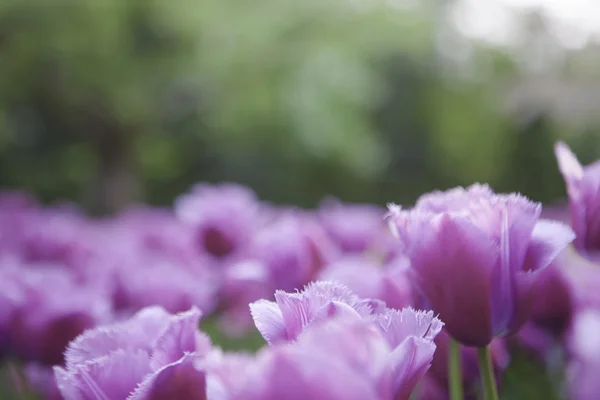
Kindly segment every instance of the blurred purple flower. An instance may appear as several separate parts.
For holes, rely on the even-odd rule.
[[[422,400],[449,400],[449,394],[448,389],[444,386],[429,372],[421,381],[415,390],[415,399]]]
[[[574,317],[574,321],[568,344],[571,355],[571,360],[567,369],[567,377],[569,389],[570,399],[575,400],[590,400],[597,399],[600,392],[600,381],[598,378],[600,371],[600,334],[600,311],[593,309],[589,309],[580,312]]]
[[[268,298],[272,296],[271,282],[271,278],[268,267],[262,261],[252,260],[244,260],[227,266],[222,276],[219,300],[219,305],[221,312],[219,323],[224,333],[233,336],[242,336],[253,326],[253,322],[248,304],[262,298]]]
[[[218,282],[217,272],[212,267],[212,260],[197,250],[193,241],[192,230],[174,217],[172,213],[164,210],[140,207],[127,210],[116,218],[103,221],[98,228],[96,246],[103,249],[88,263],[83,273],[85,279],[103,283],[109,291],[114,307],[119,313],[130,314],[146,306],[159,305],[171,312],[185,311],[194,305],[210,313],[215,305]]]
[[[564,202],[551,205],[544,205],[544,207],[541,214],[541,218],[553,220],[561,222],[565,224],[570,225],[570,213],[568,203]]]
[[[407,275],[408,265],[404,264],[399,260],[390,265],[381,265],[374,263],[369,257],[355,255],[340,259],[325,267],[319,276],[319,280],[328,281],[336,281],[345,285],[361,298],[372,298],[384,301],[388,307],[399,309],[413,305],[412,296],[412,287]]]
[[[514,342],[529,356],[539,363],[549,366],[551,359],[554,355],[554,351],[559,344],[562,338],[558,338],[549,331],[543,328],[531,321],[525,324],[514,338]]]
[[[532,286],[536,276],[534,272],[546,267],[573,239],[573,234],[569,228],[557,222],[539,220],[541,205],[530,201],[519,195],[495,195],[487,185],[473,185],[467,189],[457,188],[444,192],[435,192],[422,196],[412,210],[405,211],[396,206],[390,206],[390,227],[400,240],[400,245],[411,261],[411,270],[416,286],[426,297],[431,306],[445,322],[448,331],[455,339],[468,346],[487,346],[494,337],[515,333],[528,320],[532,303]]]
[[[218,259],[234,255],[245,246],[260,223],[260,204],[254,193],[249,189],[236,184],[226,184],[214,185],[200,184],[193,187],[189,193],[182,196],[176,201],[175,211],[180,220],[190,225],[194,230],[194,236],[196,244],[203,251]]]
[[[20,210],[25,210],[37,208],[39,206],[35,199],[35,198],[24,192],[14,191],[0,191],[0,210],[9,210],[13,211]]]
[[[4,266],[0,271],[0,291],[6,294],[0,296],[0,304],[3,308],[0,324],[0,336],[4,332],[11,353],[26,361],[34,361],[47,365],[61,364],[63,360],[63,351],[69,342],[86,329],[93,327],[97,324],[106,322],[112,317],[111,306],[105,291],[101,288],[90,285],[79,285],[66,270],[49,267],[38,269],[15,266]]]
[[[24,294],[19,285],[16,284],[17,280],[18,269],[13,266],[2,265],[0,268],[0,363],[6,355],[10,352],[10,345],[11,323],[18,307],[25,302]],[[6,262],[2,260],[3,265]]]
[[[95,243],[95,225],[76,209],[68,208],[53,208],[55,209],[36,210],[27,213],[22,221],[23,224],[18,242],[17,253],[25,262],[55,263],[74,269],[79,269],[84,267],[94,255],[96,250]]]
[[[563,270],[569,266],[561,265],[562,257],[552,263],[549,267],[540,272],[534,283],[533,290],[533,303],[531,317],[532,322],[557,336],[561,336],[566,330],[570,324],[573,311],[573,289]]]
[[[383,283],[383,291],[382,298],[386,303],[389,308],[401,309],[407,306],[412,306],[418,309],[424,309],[420,305],[417,298],[418,293],[414,290],[414,286],[410,276],[410,261],[404,257],[397,257],[386,265],[386,271]]]
[[[381,298],[383,290],[383,282],[385,270],[382,265],[379,265],[364,256],[348,256],[334,262],[323,269],[319,276],[319,280],[326,281],[334,281],[339,282],[345,285],[353,292],[361,298]]]
[[[563,251],[548,267],[540,272],[533,285],[533,300],[530,320],[522,327],[515,339],[519,346],[544,362],[553,356],[555,348],[562,342],[564,334],[570,327],[572,316],[576,311],[576,299],[575,295],[576,289],[566,270],[578,267],[572,265],[574,258],[569,256],[570,251]]]
[[[15,192],[0,192],[0,255],[4,255],[11,252],[13,255],[17,252],[18,244],[22,235],[23,228],[26,226],[25,220],[28,214],[38,207],[34,199],[23,193]]]
[[[320,207],[318,211],[318,215],[319,219],[329,235],[342,250],[347,253],[362,253],[373,247],[379,246],[382,236],[389,234],[385,228],[385,223],[383,219],[384,211],[376,206],[365,204],[344,204],[335,199],[330,198],[325,200]]]
[[[121,311],[136,311],[144,307],[155,305],[162,306],[170,312],[180,312],[188,309],[193,305],[208,311],[212,311],[215,305],[216,297],[216,279],[213,273],[209,270],[200,266],[195,269],[165,260],[146,258],[141,254],[137,259],[127,262],[123,261],[118,267],[113,270],[116,281],[113,299],[116,308]]]
[[[600,286],[600,265],[592,259],[584,257],[579,253],[573,250],[569,250],[561,253],[556,262],[562,273],[568,282],[571,289],[572,314],[576,314],[580,309],[595,308],[600,308],[600,292],[598,289]]]
[[[250,258],[260,260],[267,266],[270,277],[270,289],[292,290],[301,287],[314,279],[319,270],[338,255],[319,225],[314,222],[309,214],[289,211],[278,216],[278,218],[258,231],[252,241],[249,251]]]
[[[105,399],[154,400],[174,398],[204,400],[206,397],[203,371],[191,367],[194,362],[205,357],[211,347],[209,338],[197,330],[201,314],[197,308],[172,316],[160,307],[150,307],[144,309],[127,321],[97,328],[86,332],[71,343],[65,353],[66,367],[54,367],[57,384],[65,400],[94,399]]]
[[[559,141],[554,148],[559,168],[565,180],[568,193],[571,218],[571,224],[576,234],[575,245],[579,250],[585,250],[589,251],[600,250],[600,160],[585,167],[581,165],[576,157],[565,143]]]
[[[202,254],[198,250],[194,241],[192,228],[178,219],[172,211],[147,207],[139,206],[130,208],[122,213],[113,220],[109,221],[107,234],[109,242],[118,243],[136,254],[143,254],[154,259],[165,259],[185,264],[190,264],[201,258]],[[207,261],[202,259],[203,263]]]

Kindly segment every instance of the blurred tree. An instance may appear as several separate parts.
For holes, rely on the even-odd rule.
[[[551,200],[560,198],[565,191],[563,185],[557,184],[561,182],[562,178],[558,170],[554,153],[555,131],[548,115],[544,113],[540,113],[531,116],[511,132],[506,133],[511,138],[510,142],[511,148],[507,158],[511,161],[506,165],[513,167],[508,167],[502,179],[503,187],[522,193],[535,200]]]
[[[385,202],[392,199],[409,203],[422,191],[486,180],[506,190],[526,186],[549,167],[552,157],[529,156],[526,151],[547,152],[548,137],[514,135],[520,128],[499,105],[505,94],[498,87],[518,76],[520,63],[509,51],[470,42],[451,21],[454,1],[411,2],[343,0],[321,1],[259,0],[254,2],[210,0],[47,0],[0,0],[0,185],[32,190],[44,200],[73,199],[100,213],[114,211],[137,199],[165,205],[194,181],[236,180],[252,186],[266,199],[312,206],[327,192],[354,201]],[[559,180],[534,190],[542,197],[557,193],[562,184]],[[552,120],[547,130],[566,131]]]
[[[24,184],[51,199],[62,193],[75,198],[75,187],[87,182],[88,198],[98,211],[112,211],[141,196],[138,182],[148,182],[161,175],[170,178],[174,174],[168,170],[187,167],[181,159],[181,145],[203,145],[208,153],[235,155],[230,161],[243,159],[239,153],[268,152],[284,154],[286,158],[328,160],[349,169],[351,173],[369,176],[386,166],[387,156],[367,115],[385,84],[375,70],[375,61],[391,53],[424,51],[431,31],[419,14],[396,11],[382,1],[367,5],[343,0],[323,3],[315,0],[303,2],[264,0],[258,3],[183,0],[173,1],[108,0],[100,3],[93,0],[19,0],[0,2],[0,88],[3,145],[2,171],[13,171],[25,162],[21,157],[28,153],[26,172],[1,174],[3,185]],[[41,170],[37,167],[48,164],[74,167],[76,172]],[[199,135],[201,139],[178,139],[185,135]]]

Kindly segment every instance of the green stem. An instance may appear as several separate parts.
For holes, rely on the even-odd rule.
[[[482,347],[478,349],[478,356],[479,366],[484,394],[485,400],[499,400],[499,398],[494,375],[489,348],[490,347]]]
[[[463,392],[461,358],[461,354],[460,345],[454,339],[450,338],[449,347],[448,372],[450,395],[450,400],[463,400],[464,397]]]

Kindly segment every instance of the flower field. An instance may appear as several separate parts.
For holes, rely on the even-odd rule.
[[[0,196],[0,398],[68,400],[222,400],[321,399],[325,400],[598,399],[600,384],[600,265],[600,163],[583,167],[565,143],[555,145],[557,165],[564,177],[568,206],[545,206],[521,195],[495,193],[489,185],[479,184],[423,194],[413,206],[348,204],[326,197],[315,210],[273,205],[261,200],[251,189],[232,183],[195,185],[175,200],[169,209],[138,205],[111,217],[93,218],[70,204],[43,206],[25,193],[7,192]]]

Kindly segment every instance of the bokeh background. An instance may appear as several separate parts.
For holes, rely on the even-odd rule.
[[[168,204],[194,182],[235,181],[254,188],[262,199],[311,207],[328,194],[352,202],[410,203],[423,191],[486,181],[499,191],[520,191],[536,200],[551,202],[564,196],[564,186],[556,167],[551,145],[558,139],[566,140],[585,163],[600,155],[600,4],[594,0],[428,0],[256,0],[251,2],[230,0],[0,0],[0,188],[28,190],[45,202],[74,201],[96,215],[114,212],[131,203]]]

